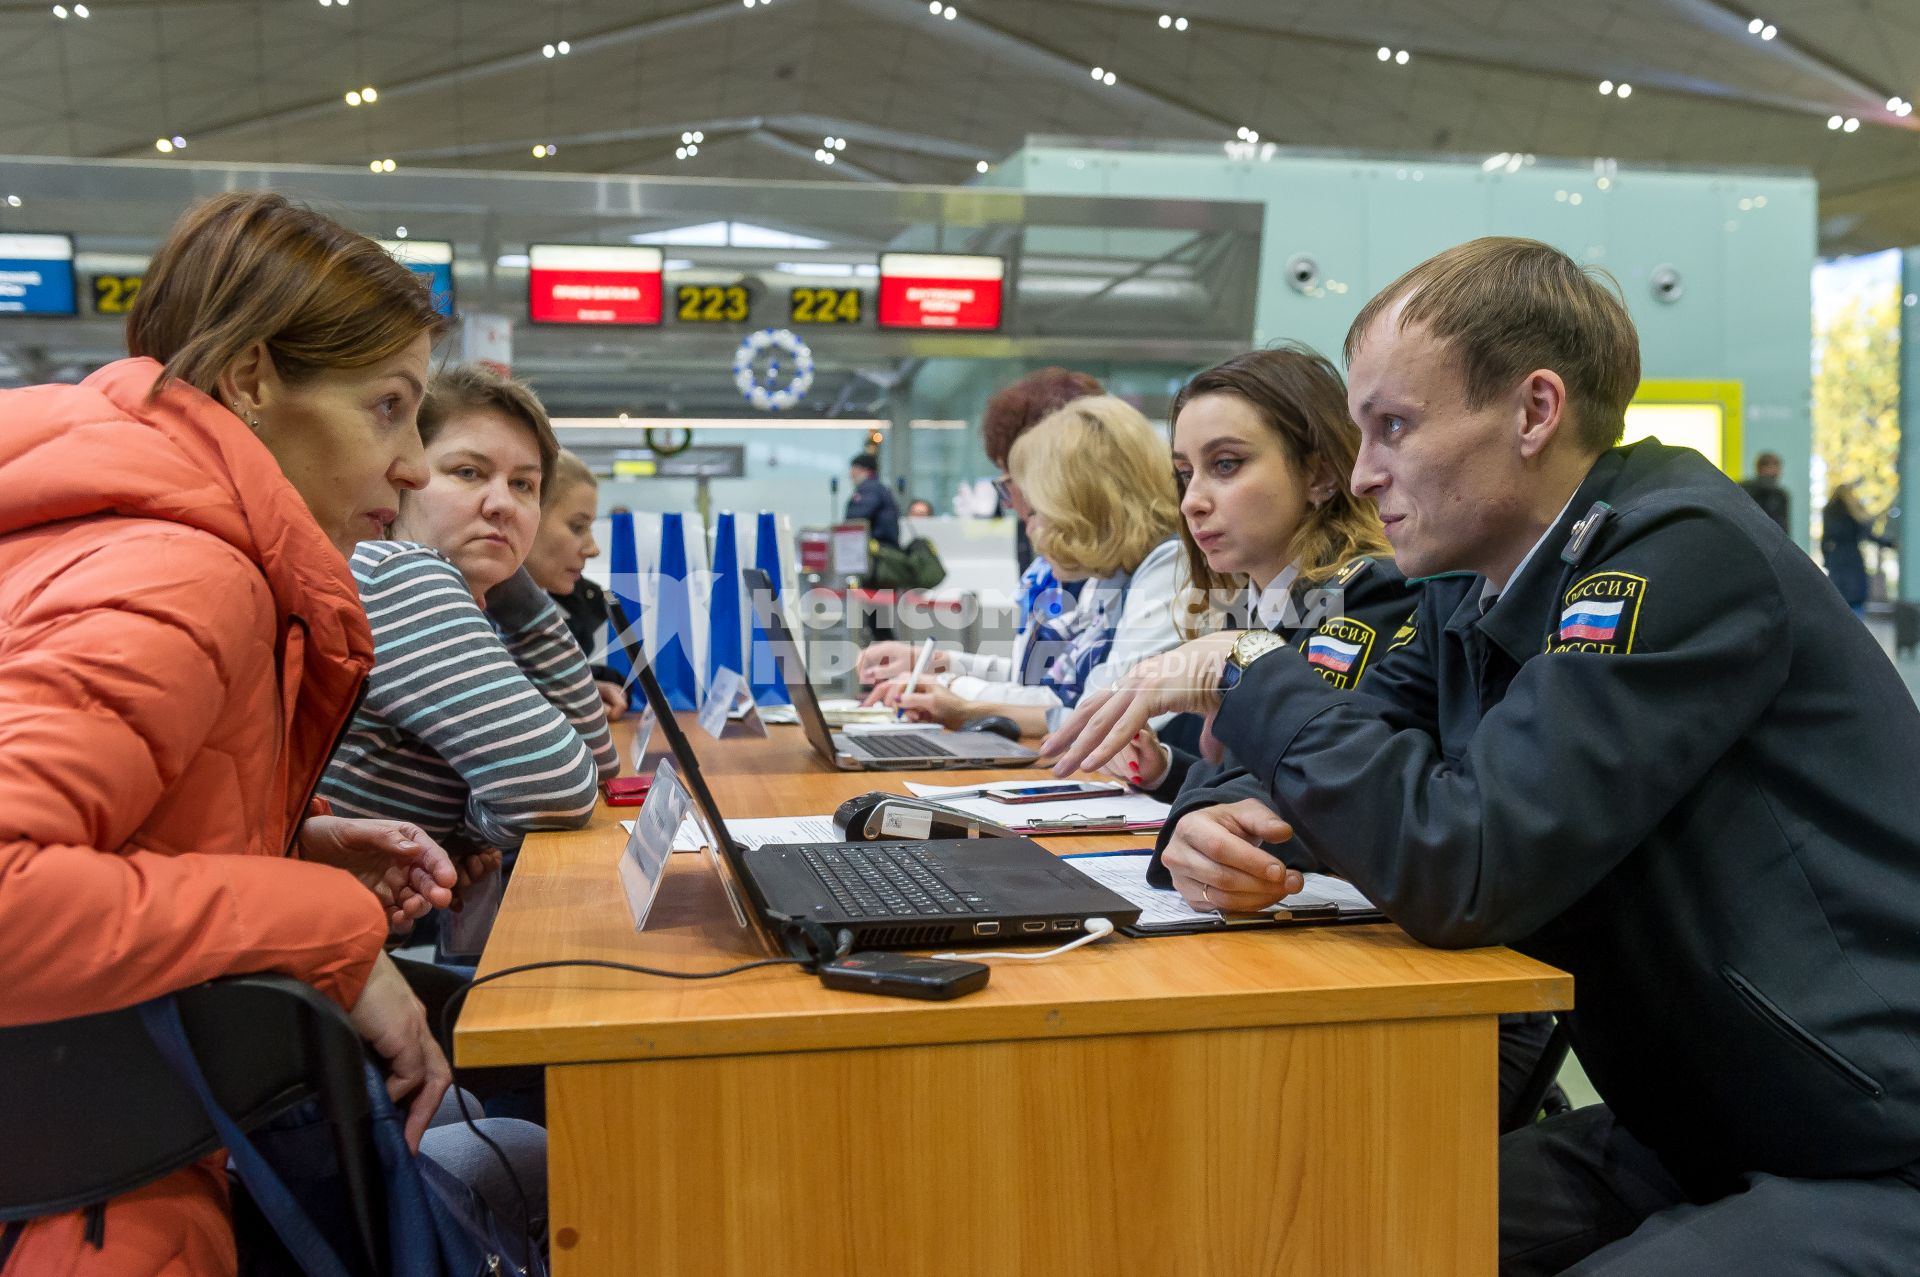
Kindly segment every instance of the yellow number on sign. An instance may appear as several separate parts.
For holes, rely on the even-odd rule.
[[[749,317],[749,299],[748,290],[742,286],[735,286],[728,289],[728,302],[725,317],[729,322],[745,322]]]
[[[860,318],[860,293],[855,289],[846,289],[841,292],[835,311],[835,316],[838,321],[844,323],[858,323]]]
[[[812,288],[796,288],[792,295],[792,318],[795,323],[813,323],[812,313],[815,295]]]
[[[102,314],[123,314],[129,312],[143,282],[143,276],[114,276],[94,276],[93,283],[96,296],[95,306],[96,312]]]
[[[699,286],[683,285],[677,288],[678,319],[683,322],[698,321],[702,291]]]

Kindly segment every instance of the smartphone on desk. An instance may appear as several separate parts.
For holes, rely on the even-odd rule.
[[[997,789],[982,796],[994,801],[1014,805],[1056,802],[1096,796],[1114,796],[1125,792],[1125,787],[1118,783],[1076,781],[1038,784],[1014,788]]]
[[[612,778],[605,783],[606,800],[609,805],[622,806],[641,806],[653,782],[651,775]]]

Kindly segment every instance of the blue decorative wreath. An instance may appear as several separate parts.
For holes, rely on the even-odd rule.
[[[732,366],[734,383],[749,403],[764,411],[783,411],[798,405],[814,383],[815,365],[809,346],[790,330],[769,328],[753,332],[744,338],[733,359]],[[782,364],[781,353],[791,358],[792,378],[783,386],[779,384]],[[768,361],[764,379],[755,371],[761,356],[770,351],[776,352]]]

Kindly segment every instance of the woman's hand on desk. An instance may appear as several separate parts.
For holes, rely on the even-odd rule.
[[[596,688],[607,717],[611,721],[615,721],[624,716],[629,707],[629,701],[626,691],[617,683],[602,679],[596,679]]]
[[[1256,799],[1246,799],[1234,803],[1196,809],[1181,817],[1161,857],[1175,887],[1195,910],[1206,911],[1256,912],[1304,888],[1304,876],[1267,853],[1259,844],[1291,840],[1292,827]]]
[[[1159,740],[1152,727],[1141,729],[1116,755],[1101,766],[1100,770],[1120,781],[1144,791],[1154,790],[1168,774],[1170,763],[1166,748]]]
[[[1057,759],[1053,771],[1064,778],[1080,770],[1100,767],[1124,750],[1130,739],[1158,715],[1185,712],[1211,714],[1220,704],[1219,686],[1222,669],[1240,634],[1224,630],[1137,662],[1110,687],[1084,695],[1071,715],[1042,744],[1043,759]]]
[[[302,858],[340,868],[354,874],[383,902],[391,928],[403,930],[434,908],[450,905],[460,874],[444,849],[415,824],[400,821],[315,815],[301,825],[298,842]]]
[[[902,687],[890,694],[885,703],[894,706],[908,721],[930,723],[956,730],[964,726],[980,708],[977,703],[968,701],[942,687],[924,685],[918,690],[908,693]]]
[[[884,641],[870,645],[862,651],[858,660],[857,671],[860,683],[876,685],[895,679],[903,679],[911,673],[918,655],[917,645],[896,641]],[[949,652],[936,647],[930,656],[924,673],[944,672],[949,666]]]

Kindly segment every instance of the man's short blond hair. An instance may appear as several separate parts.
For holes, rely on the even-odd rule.
[[[1445,251],[1410,269],[1368,302],[1354,321],[1344,345],[1349,366],[1374,321],[1404,299],[1398,327],[1421,326],[1451,346],[1463,374],[1468,408],[1480,408],[1538,369],[1550,369],[1563,379],[1575,437],[1585,449],[1598,453],[1616,444],[1624,431],[1625,411],[1641,380],[1638,336],[1615,281],[1604,270],[1580,265],[1558,249],[1535,240],[1487,236]]]
[[[1074,400],[1044,418],[1013,442],[1008,458],[1009,472],[1030,507],[1042,520],[1034,535],[1034,548],[1065,577],[1104,577],[1134,569],[1152,550],[1173,535],[1179,517],[1177,492],[1167,447],[1139,411],[1115,396],[1093,396]]]

